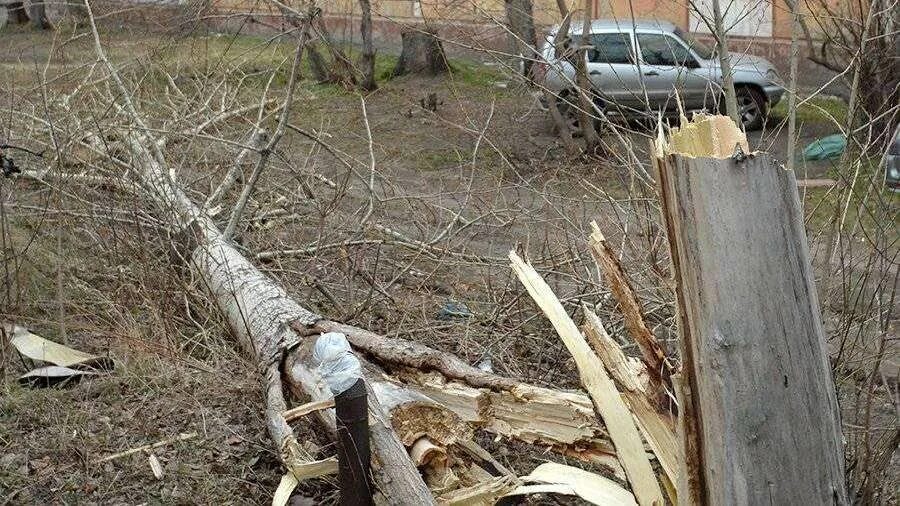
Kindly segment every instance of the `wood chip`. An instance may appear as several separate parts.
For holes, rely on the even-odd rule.
[[[156,456],[152,452],[148,456],[148,461],[154,476],[157,480],[161,480],[164,476],[164,472],[160,462]]]

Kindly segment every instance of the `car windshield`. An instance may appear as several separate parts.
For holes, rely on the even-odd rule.
[[[708,60],[714,58],[714,50],[693,38],[690,34],[683,32],[681,29],[677,28],[673,31],[675,35],[680,38],[703,59]]]

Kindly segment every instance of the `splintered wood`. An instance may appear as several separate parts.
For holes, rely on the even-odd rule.
[[[654,400],[648,393],[640,376],[643,372],[643,367],[633,359],[627,358],[616,343],[607,333],[599,317],[589,309],[584,308],[586,323],[583,327],[588,340],[620,388],[621,393],[628,407],[633,414],[640,430],[662,467],[670,483],[677,483],[680,473],[678,445],[675,433],[674,420],[670,414],[661,412]]]
[[[670,377],[674,370],[665,353],[647,326],[645,322],[640,304],[616,256],[606,243],[605,239],[596,222],[591,222],[592,231],[589,241],[592,255],[602,271],[604,279],[617,303],[623,316],[626,329],[640,350],[648,371],[657,388],[670,388]]]
[[[608,430],[635,496],[640,505],[664,505],[661,489],[646,454],[640,435],[630,412],[598,357],[593,353],[584,338],[551,289],[536,271],[513,251],[509,255],[512,267],[528,292],[550,321],[576,362],[581,380]]]
[[[722,159],[731,158],[739,147],[744,154],[749,154],[750,150],[745,134],[737,128],[732,120],[726,116],[697,114],[691,122],[682,124],[680,128],[672,128],[667,141],[662,135],[657,139],[657,154],[660,158],[670,154],[677,154],[684,157]]]

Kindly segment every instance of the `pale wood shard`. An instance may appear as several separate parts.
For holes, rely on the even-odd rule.
[[[592,255],[602,271],[604,280],[618,304],[619,309],[624,317],[624,325],[629,335],[638,347],[649,372],[659,390],[670,389],[670,376],[674,372],[674,368],[657,340],[646,324],[640,303],[629,282],[620,263],[606,241],[596,222],[591,222],[592,231],[589,241]]]
[[[544,492],[565,493],[568,488],[572,493],[593,504],[600,506],[623,506],[638,505],[633,494],[608,478],[577,468],[555,463],[550,462],[539,465],[527,476],[523,477],[521,481],[534,482],[550,485],[555,485],[554,489],[538,488],[533,489],[534,492]],[[521,487],[510,495],[523,491]]]
[[[92,368],[107,369],[112,367],[112,361],[106,357],[102,357],[83,352],[49,340],[30,332],[23,327],[4,324],[4,328],[7,334],[11,336],[10,342],[17,351],[24,356],[34,361],[52,364],[57,366],[71,368]]]
[[[283,475],[273,496],[271,506],[285,506],[296,487],[299,483],[299,480],[290,472],[284,475]]]
[[[283,416],[286,422],[292,422],[320,410],[334,408],[334,398],[314,401],[292,408],[284,412]]]
[[[158,458],[152,452],[148,456],[148,462],[151,468],[152,473],[157,480],[161,480],[164,476],[164,471],[160,462]]]
[[[645,365],[638,359],[631,357],[627,357],[619,346],[612,338],[606,330],[599,316],[583,304],[582,309],[585,319],[583,330],[588,343],[601,360],[608,371],[620,388],[621,393],[628,391],[647,394],[647,378],[648,374]]]
[[[282,506],[286,505],[292,493],[300,481],[338,473],[338,463],[336,457],[328,457],[330,458],[320,460],[302,463],[292,467],[291,471],[282,476],[272,500],[272,506]]]
[[[661,195],[675,275],[684,380],[680,407],[689,481],[695,489],[687,491],[701,504],[847,504],[839,411],[826,352],[825,341],[794,172],[779,168],[767,154],[731,157],[729,143],[741,133],[733,125],[724,133],[726,118],[706,121],[717,125],[714,149],[707,149],[709,142],[686,139],[683,132],[658,163]]]
[[[662,493],[643,446],[640,435],[631,414],[598,357],[593,353],[584,338],[551,289],[536,271],[513,251],[509,255],[512,267],[528,292],[550,321],[576,362],[581,380],[608,430],[635,496],[641,505],[664,505]]]
[[[661,412],[657,407],[657,403],[649,396],[640,376],[643,371],[641,365],[634,360],[625,356],[621,349],[606,331],[600,318],[584,306],[585,321],[584,330],[589,342],[619,386],[621,394],[632,413],[644,438],[657,458],[670,482],[675,483],[679,479],[681,471],[678,442],[675,433],[675,420],[670,414]],[[672,502],[676,503],[675,494],[666,492]]]
[[[190,433],[185,433],[150,444],[144,445],[120,452],[98,459],[93,462],[96,464],[100,464],[131,455],[165,446],[179,442],[187,441],[197,437],[197,433],[192,432]]]
[[[495,478],[491,477],[472,486],[455,490],[449,493],[442,495],[437,498],[437,504],[444,506],[490,506],[495,504],[497,500],[516,488],[517,481],[507,476],[503,476]]]
[[[434,444],[426,437],[421,437],[413,443],[409,450],[410,456],[418,468],[426,465],[440,465],[446,468],[447,450]]]

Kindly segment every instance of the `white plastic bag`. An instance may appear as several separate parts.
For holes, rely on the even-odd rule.
[[[317,340],[313,350],[313,359],[318,365],[320,374],[334,395],[340,394],[355,384],[362,376],[360,361],[354,355],[344,333],[330,332],[321,335]]]

